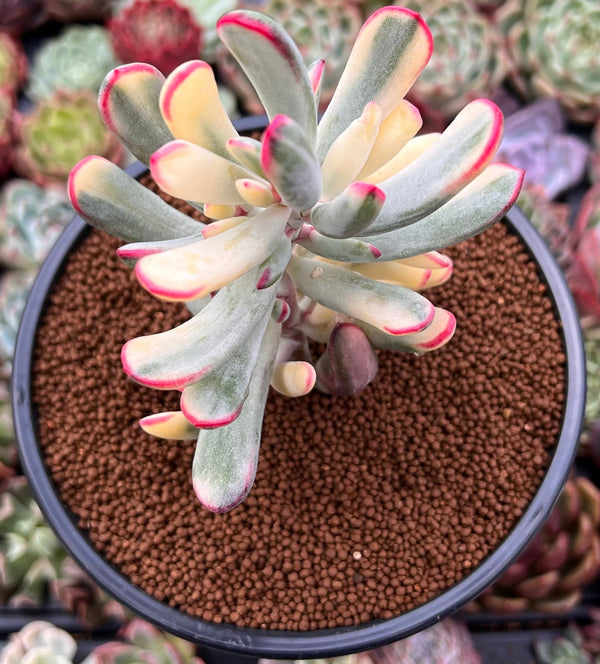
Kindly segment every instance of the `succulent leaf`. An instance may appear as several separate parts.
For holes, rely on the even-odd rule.
[[[372,263],[350,264],[348,268],[372,279],[398,285],[419,291],[443,284],[449,279],[452,273],[452,265],[438,269],[424,268],[407,265],[398,260]]]
[[[229,154],[241,164],[261,177],[265,176],[261,163],[261,156],[262,146],[261,142],[255,139],[247,137],[238,137],[227,140],[226,147]]]
[[[325,306],[368,323],[389,334],[400,335],[419,331],[431,323],[434,313],[434,307],[427,299],[411,290],[371,280],[344,268],[318,260],[293,256],[288,270],[300,290],[307,296]]]
[[[128,244],[117,249],[117,254],[122,261],[130,267],[134,267],[138,260],[146,256],[189,245],[194,243],[204,238],[200,228],[195,235],[167,240],[162,240],[150,242],[143,242]]]
[[[417,13],[398,7],[384,7],[373,14],[366,22],[360,31],[334,95],[319,124],[317,143],[317,155],[322,163],[336,138],[356,119],[361,116],[364,106],[370,101],[376,102],[382,110],[382,115],[385,119],[400,102],[430,58],[433,46],[430,31]]]
[[[378,184],[392,177],[414,162],[420,156],[438,141],[441,135],[438,133],[430,133],[417,136],[407,142],[405,146],[398,151],[395,156],[376,170],[363,178],[366,183]]]
[[[251,380],[248,396],[238,417],[228,426],[215,429],[207,429],[200,432],[193,462],[192,475],[194,489],[200,501],[210,510],[216,512],[226,512],[242,502],[252,486],[256,472],[261,435],[262,421],[269,386],[280,335],[280,325],[269,320],[262,342],[256,367]]]
[[[375,141],[364,166],[357,176],[359,180],[370,175],[396,156],[409,140],[415,136],[422,126],[422,118],[417,108],[406,100],[402,100],[382,122]]]
[[[322,164],[321,169],[323,181],[322,192],[325,201],[334,198],[353,182],[365,164],[372,150],[380,128],[382,119],[381,108],[374,102],[369,102],[365,107],[361,116],[352,122],[336,139],[331,146]]]
[[[231,355],[255,329],[267,309],[271,309],[275,295],[275,287],[255,290],[256,271],[252,271],[219,291],[206,307],[193,317],[181,325],[165,332],[133,339],[123,346],[121,357],[125,372],[139,383],[159,389],[183,389],[224,364]]]
[[[273,190],[272,186],[266,183],[260,182],[255,179],[249,178],[245,178],[236,181],[235,184],[237,191],[247,204],[253,207],[260,208],[264,208],[276,203],[280,200]]]
[[[92,156],[80,162],[71,172],[68,184],[69,197],[74,208],[87,222],[99,229],[130,242],[166,240],[195,235],[204,225],[175,209],[112,163],[102,157]]]
[[[380,232],[406,226],[421,219],[444,204],[481,173],[493,157],[501,139],[503,118],[497,106],[490,101],[481,99],[473,101],[461,111],[435,144],[408,166],[379,185],[386,196],[386,201],[381,212],[370,228],[370,232]]]
[[[440,348],[452,338],[456,328],[456,319],[452,313],[436,306],[432,322],[424,329],[415,333],[398,336],[386,334],[374,327],[360,321],[355,322],[364,331],[372,345],[378,349],[422,354]]]
[[[376,376],[378,367],[377,357],[370,342],[364,332],[357,326],[351,323],[338,323],[333,329],[329,337],[326,349],[315,365],[318,380],[317,385],[322,391],[339,396],[351,395],[365,388]]]
[[[310,209],[318,200],[321,194],[322,185],[320,168],[309,139],[301,126],[289,117],[278,115],[272,120],[264,134],[261,156],[261,163],[263,170],[285,203],[294,210],[301,211]]]
[[[444,205],[426,217],[408,226],[385,233],[361,237],[364,242],[375,244],[380,252],[380,260],[385,261],[406,258],[455,244],[486,229],[503,216],[516,200],[522,183],[523,171],[504,164],[492,164]],[[353,262],[370,262],[356,259]]]
[[[202,297],[233,281],[269,257],[279,242],[286,226],[290,211],[285,206],[275,205],[215,236],[158,254],[152,254],[140,259],[136,265],[136,274],[142,285],[152,293],[163,299],[176,300],[186,300]],[[227,263],[223,262],[222,257],[227,249],[228,255]]]
[[[317,255],[333,260],[345,262],[370,262],[378,259],[382,254],[375,245],[362,239],[354,238],[332,238],[319,233],[313,226],[306,225],[296,241],[299,245]]]
[[[162,87],[160,94],[160,109],[165,122],[173,136],[196,144],[227,159],[231,157],[226,148],[227,141],[238,136],[222,104],[212,68],[205,61],[193,60],[178,66],[169,76]]]
[[[115,68],[105,78],[100,89],[98,103],[100,113],[105,124],[134,155],[145,164],[149,165],[151,154],[174,138],[161,115],[159,105],[159,97],[165,78],[154,66],[143,63],[132,63]]]
[[[254,176],[251,172],[229,160],[193,143],[182,140],[173,140],[154,152],[150,160],[151,173],[158,185],[166,192],[173,196],[197,203],[208,201],[214,204],[230,204],[239,205],[245,202],[238,192],[235,185],[236,180]],[[199,178],[197,173],[202,173],[203,177]]]
[[[307,361],[286,361],[278,364],[274,367],[271,379],[271,387],[281,394],[290,397],[294,397],[303,396],[309,393],[315,385],[316,377],[315,367]]]
[[[280,25],[266,15],[251,11],[237,10],[226,15],[217,22],[217,30],[220,38],[234,56],[252,83],[271,120],[278,115],[284,115],[292,119],[303,129],[312,144],[315,137],[317,120],[315,103],[311,82],[300,52],[291,38]],[[265,62],[269,62],[269,68],[265,67]]]
[[[316,229],[323,235],[334,238],[347,238],[358,235],[367,230],[381,210],[385,200],[385,196],[381,189],[373,185],[361,182],[355,182],[333,200],[326,203],[318,203],[312,208],[310,220]]]
[[[197,382],[184,388],[181,398],[181,409],[186,418],[197,428],[214,428],[228,425],[238,417],[248,394],[250,384],[256,365],[261,342],[268,322],[272,317],[269,309],[255,327],[250,335],[237,346],[235,353],[225,363],[221,364],[218,371],[212,371]]]
[[[145,417],[140,420],[140,425],[145,432],[163,439],[180,440],[195,440],[198,435],[198,430],[185,416],[181,411],[172,411],[153,414]]]

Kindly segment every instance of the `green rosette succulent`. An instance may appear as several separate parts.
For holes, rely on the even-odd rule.
[[[411,0],[403,4],[421,13],[431,29],[435,47],[431,60],[412,88],[411,96],[417,103],[450,119],[467,103],[477,97],[493,97],[507,72],[507,63],[501,45],[501,38],[494,23],[476,10],[469,0]]]
[[[510,0],[498,10],[495,17],[505,37],[506,48],[511,62],[511,79],[518,89],[526,98],[557,98],[571,119],[578,122],[593,122],[600,114],[600,86],[598,44],[600,40],[600,4],[594,0],[566,0],[562,3],[551,0]]]
[[[60,570],[67,557],[65,550],[45,521],[39,508],[33,497],[26,479],[20,475],[8,480],[0,497],[0,583],[0,598],[3,603],[13,606],[38,606],[45,596],[47,584],[61,574]]]
[[[117,66],[119,62],[113,51],[108,33],[103,27],[96,25],[73,25],[64,28],[58,36],[47,41],[35,54],[27,87],[27,95],[34,101],[49,99],[58,91],[79,91],[88,90],[97,94],[106,72]]]
[[[57,238],[73,216],[73,212],[64,192],[54,188],[45,189],[28,180],[20,179],[11,179],[0,191],[0,265],[10,268],[31,269],[40,265]]]
[[[124,152],[119,142],[104,125],[98,113],[94,95],[88,91],[78,92],[57,92],[49,99],[41,101],[29,115],[21,116],[17,126],[18,144],[15,156],[14,168],[19,174],[41,186],[54,185],[64,186],[70,170],[80,159],[90,154],[101,154],[111,161],[120,162]]]
[[[146,432],[166,438],[197,440],[192,472],[194,489],[202,504],[219,513],[239,505],[252,486],[258,461],[263,414],[270,385],[288,396],[301,396],[315,387],[336,395],[353,394],[367,385],[377,373],[377,348],[421,354],[438,348],[450,339],[456,326],[452,313],[434,306],[420,291],[444,282],[451,275],[452,261],[437,250],[479,233],[504,216],[518,195],[524,172],[511,166],[491,162],[501,138],[503,118],[496,104],[482,98],[469,103],[442,134],[415,136],[422,125],[418,110],[404,98],[431,55],[433,38],[421,16],[408,9],[386,6],[371,16],[360,31],[334,95],[319,122],[318,101],[324,68],[322,59],[307,69],[301,53],[283,27],[267,15],[248,10],[233,11],[218,20],[218,34],[253,84],[267,112],[268,125],[260,140],[240,136],[222,108],[212,68],[201,60],[182,64],[165,79],[154,67],[137,63],[108,74],[100,93],[99,106],[106,123],[141,161],[146,163],[161,190],[201,207],[212,223],[204,225],[179,212],[101,157],[87,157],[72,171],[69,183],[70,200],[84,220],[128,242],[117,254],[132,266],[142,286],[160,299],[187,302],[193,317],[173,330],[128,341],[121,356],[125,373],[144,386],[181,391],[180,410],[150,415],[140,422]],[[316,360],[311,356],[309,339],[325,344],[325,351]]]
[[[0,653],[0,664],[72,664],[77,650],[76,640],[67,632],[46,621],[34,621],[29,623],[18,632],[11,635],[8,643]]]

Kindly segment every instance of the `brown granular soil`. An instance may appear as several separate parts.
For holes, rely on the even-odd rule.
[[[450,344],[422,358],[381,352],[379,376],[367,389],[355,397],[335,398],[315,393],[297,400],[271,394],[266,411],[260,462],[254,487],[244,504],[223,516],[210,513],[197,503],[190,479],[194,442],[166,442],[143,434],[136,421],[149,413],[178,408],[178,394],[141,388],[126,377],[120,365],[120,348],[127,339],[168,329],[187,318],[182,306],[160,303],[145,292],[113,253],[119,243],[93,231],[73,254],[52,293],[37,338],[33,386],[42,444],[50,472],[63,498],[95,546],[130,579],[159,600],[205,620],[261,628],[303,630],[355,624],[392,617],[425,602],[467,575],[506,537],[539,485],[548,463],[547,448],[556,441],[563,412],[564,355],[561,337],[537,270],[515,237],[501,223],[482,235],[450,250],[456,269],[450,283],[428,292],[432,300],[456,313],[459,329]]]

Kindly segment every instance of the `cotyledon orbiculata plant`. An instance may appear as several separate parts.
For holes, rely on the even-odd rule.
[[[500,141],[504,119],[494,103],[480,98],[468,104],[442,134],[416,135],[421,126],[420,114],[403,98],[429,59],[433,47],[430,32],[419,15],[401,7],[384,7],[368,18],[357,39],[336,91],[320,122],[316,113],[324,61],[306,67],[293,41],[275,21],[256,11],[237,10],[221,17],[217,33],[255,87],[269,118],[261,140],[239,136],[219,101],[213,70],[203,61],[183,63],[166,79],[151,66],[138,63],[118,67],[107,75],[98,99],[103,121],[149,169],[163,191],[200,207],[213,222],[206,226],[181,213],[106,160],[92,155],[78,164],[70,175],[69,190],[73,206],[89,223],[129,242],[118,251],[120,258],[133,265],[142,286],[161,299],[187,302],[193,317],[172,330],[129,340],[121,350],[126,374],[145,386],[181,391],[181,411],[153,414],[140,421],[146,431],[165,438],[198,439],[192,472],[195,492],[206,507],[221,513],[239,504],[251,489],[257,466],[263,414],[269,386],[293,397],[317,387],[337,395],[355,392],[372,380],[378,367],[374,348],[423,353],[447,343],[456,328],[453,314],[430,303],[419,291],[446,281],[452,270],[451,260],[437,251],[482,231],[504,215],[519,193],[523,172],[508,165],[490,163]],[[313,364],[307,340],[327,343],[324,354]]]

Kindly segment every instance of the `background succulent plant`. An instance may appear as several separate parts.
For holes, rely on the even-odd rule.
[[[28,180],[14,178],[5,184],[0,191],[0,264],[7,268],[31,269],[40,265],[51,247],[73,215],[72,209],[64,193],[58,189],[45,189]]]
[[[503,51],[500,46],[500,37],[494,24],[476,10],[470,0],[409,0],[405,5],[421,13],[432,32],[435,48],[431,60],[411,90],[411,97],[415,102],[441,114],[446,118],[451,118],[468,102],[478,97],[493,97],[506,73],[507,65]]]
[[[470,610],[479,609],[502,613],[522,612],[527,610],[551,613],[565,613],[581,601],[583,586],[595,579],[600,571],[600,490],[586,478],[578,476],[567,482],[556,506],[541,530],[516,562],[507,570],[503,576],[470,605]]]
[[[58,91],[77,91],[88,90],[96,94],[107,71],[117,66],[119,62],[114,54],[107,31],[100,25],[72,25],[63,29],[58,36],[48,40],[35,54],[27,87],[27,96],[36,101],[50,98]]]
[[[151,415],[140,422],[147,432],[169,438],[198,438],[192,480],[199,499],[214,512],[231,509],[243,499],[254,483],[263,413],[269,385],[292,397],[307,393],[318,380],[320,388],[340,395],[361,389],[373,378],[377,363],[374,347],[421,353],[437,348],[451,338],[456,323],[452,313],[435,307],[417,291],[444,282],[451,274],[451,261],[436,250],[482,231],[503,215],[517,197],[523,171],[501,164],[489,165],[501,137],[502,115],[487,99],[470,102],[443,134],[411,139],[421,126],[419,114],[403,97],[428,60],[432,49],[431,34],[420,17],[410,10],[390,6],[374,13],[360,32],[339,85],[320,123],[316,103],[323,69],[322,62],[307,70],[300,52],[282,27],[264,14],[244,10],[225,15],[218,23],[218,33],[256,88],[271,120],[260,142],[239,136],[219,103],[213,71],[203,61],[192,61],[177,68],[166,80],[152,67],[138,64],[120,68],[107,77],[98,101],[106,123],[141,160],[149,163],[153,178],[166,193],[202,205],[212,224],[205,226],[174,210],[104,159],[90,156],[72,171],[68,190],[75,209],[88,221],[131,243],[118,250],[122,260],[135,264],[136,275],[146,289],[162,299],[188,301],[195,316],[173,331],[128,341],[121,356],[126,373],[145,386],[182,390],[181,411]],[[313,364],[307,339],[328,344],[324,354]]]
[[[573,625],[565,630],[565,634],[554,639],[540,640],[534,643],[534,651],[538,664],[600,664],[600,657],[594,657],[592,652],[588,651],[583,635],[578,628]]]
[[[74,22],[97,21],[101,21],[109,16],[113,5],[115,4],[115,0],[43,0],[46,10],[51,18],[64,23]]]
[[[511,75],[513,82],[522,94],[531,99],[552,97],[558,99],[573,120],[583,122],[594,122],[600,111],[600,79],[597,75],[598,67],[597,45],[600,38],[600,5],[593,0],[567,0],[559,4],[551,0],[508,0],[495,15],[506,38],[506,46],[511,62]]]
[[[599,116],[592,131],[591,138],[591,150],[588,173],[591,181],[595,183],[600,181],[600,116]]]
[[[16,39],[4,32],[0,32],[0,91],[15,95],[22,86],[25,80],[28,68],[26,58],[21,43]]]
[[[108,25],[114,50],[120,59],[126,63],[139,61],[152,64],[164,74],[168,74],[178,65],[190,58],[198,57],[202,49],[202,32],[188,8],[172,0],[136,0],[131,4],[127,5],[111,18]]]
[[[46,621],[33,621],[11,636],[10,641],[0,653],[0,664],[71,664],[77,650],[77,645],[73,637],[67,632],[58,628]]]
[[[62,92],[58,91],[49,99],[41,101],[30,114],[21,116],[17,124],[18,144],[15,156],[14,168],[19,174],[42,186],[53,184],[63,186],[72,167],[83,157],[93,153],[102,154],[107,158],[119,163],[123,157],[124,151],[117,139],[107,130],[98,114],[96,102],[92,93],[86,91],[74,92]]]
[[[15,143],[14,124],[15,102],[14,96],[11,92],[4,90],[0,90],[0,154],[2,158],[0,161],[0,179],[4,178],[11,170],[14,158]]]
[[[33,29],[43,23],[46,19],[47,15],[41,0],[0,0],[0,30],[18,36],[27,31]]]

